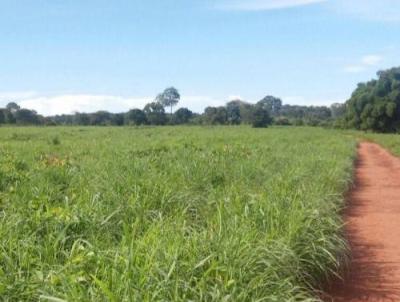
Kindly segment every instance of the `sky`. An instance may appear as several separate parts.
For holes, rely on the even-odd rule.
[[[358,83],[374,79],[378,70],[400,65],[400,0],[112,0],[0,0],[0,107],[13,100],[23,107],[35,110],[44,115],[103,110],[122,112],[134,108],[141,108],[167,87],[174,86],[179,89],[182,97],[179,107],[187,107],[196,112],[202,112],[205,107],[223,105],[229,100],[238,98],[254,103],[268,95],[280,97],[285,104],[326,105],[347,100]]]

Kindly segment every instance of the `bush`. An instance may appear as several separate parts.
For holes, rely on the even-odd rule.
[[[275,118],[274,124],[276,125],[283,126],[287,126],[291,125],[290,121],[288,121],[290,120],[284,117],[280,117],[276,119]]]
[[[252,124],[253,128],[265,128],[272,123],[272,120],[267,109],[263,108],[264,107],[258,105],[254,107],[252,115]]]

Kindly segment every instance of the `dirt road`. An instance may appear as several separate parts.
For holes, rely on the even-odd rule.
[[[372,301],[400,301],[400,159],[395,157],[378,145],[364,142],[360,144],[358,152],[358,160],[356,170],[355,186],[350,194],[348,208],[345,213],[346,229],[352,252],[352,259],[349,273],[344,282],[338,282],[329,290],[331,297],[325,301],[345,302]]]

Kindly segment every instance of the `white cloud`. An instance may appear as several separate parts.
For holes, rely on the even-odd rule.
[[[335,97],[333,98],[328,99],[322,98],[308,98],[301,96],[287,96],[282,98],[283,103],[286,104],[294,105],[315,106],[329,106],[333,104],[334,103],[344,103],[346,99],[346,98]]]
[[[211,106],[217,107],[218,106],[223,106],[228,101],[224,98],[216,98],[208,96],[186,96],[182,95],[180,100],[179,107],[185,107],[193,111],[198,113],[202,113],[206,107]]]
[[[348,73],[360,73],[366,70],[365,66],[357,65],[349,65],[344,67],[344,71]]]
[[[376,66],[377,65],[383,61],[383,58],[381,56],[377,55],[367,55],[362,58],[361,61],[364,65],[372,66]]]
[[[290,8],[309,5],[320,3],[326,3],[325,7],[342,15],[345,14],[360,19],[384,22],[400,22],[400,0],[216,0],[216,8],[224,10],[251,11],[274,10],[279,9]]]
[[[317,3],[325,2],[327,0],[225,0],[221,1],[217,4],[217,8],[225,10],[238,10],[251,11],[270,10],[288,8],[309,5]]]
[[[229,101],[239,100],[243,100],[241,101],[245,100],[239,95],[230,95],[228,98]]]
[[[34,110],[45,116],[61,114],[69,114],[75,112],[93,112],[101,110],[105,110],[111,112],[125,112],[133,108],[142,108],[148,103],[153,101],[154,97],[127,97],[108,95],[80,94],[41,95],[37,93],[27,92],[8,92],[4,93],[0,92],[0,107],[5,105],[10,101],[15,101],[23,108]],[[186,107],[195,112],[202,112],[206,106],[220,106],[225,104],[227,99],[220,99],[207,96],[186,96],[182,96],[178,107]]]
[[[385,59],[381,56],[377,55],[366,55],[359,59],[359,62],[355,64],[352,64],[345,66],[343,70],[348,73],[360,73],[366,71],[370,68],[379,66],[383,61]]]
[[[126,98],[118,96],[98,95],[79,94],[75,95],[66,95],[44,96],[38,96],[31,98],[26,98],[17,102],[21,107],[34,110],[41,114],[45,115],[68,114],[76,111],[83,112],[92,112],[102,110],[113,112],[121,112],[126,111],[132,108],[142,107],[152,99],[150,98]]]

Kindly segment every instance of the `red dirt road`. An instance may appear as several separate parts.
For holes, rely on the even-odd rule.
[[[366,142],[360,144],[358,152],[358,160],[355,173],[355,188],[350,192],[348,208],[345,214],[346,230],[352,253],[352,259],[347,276],[343,282],[338,282],[329,291],[332,298],[325,299],[325,301],[343,302],[374,301],[400,301],[400,159],[395,157],[378,145]]]

